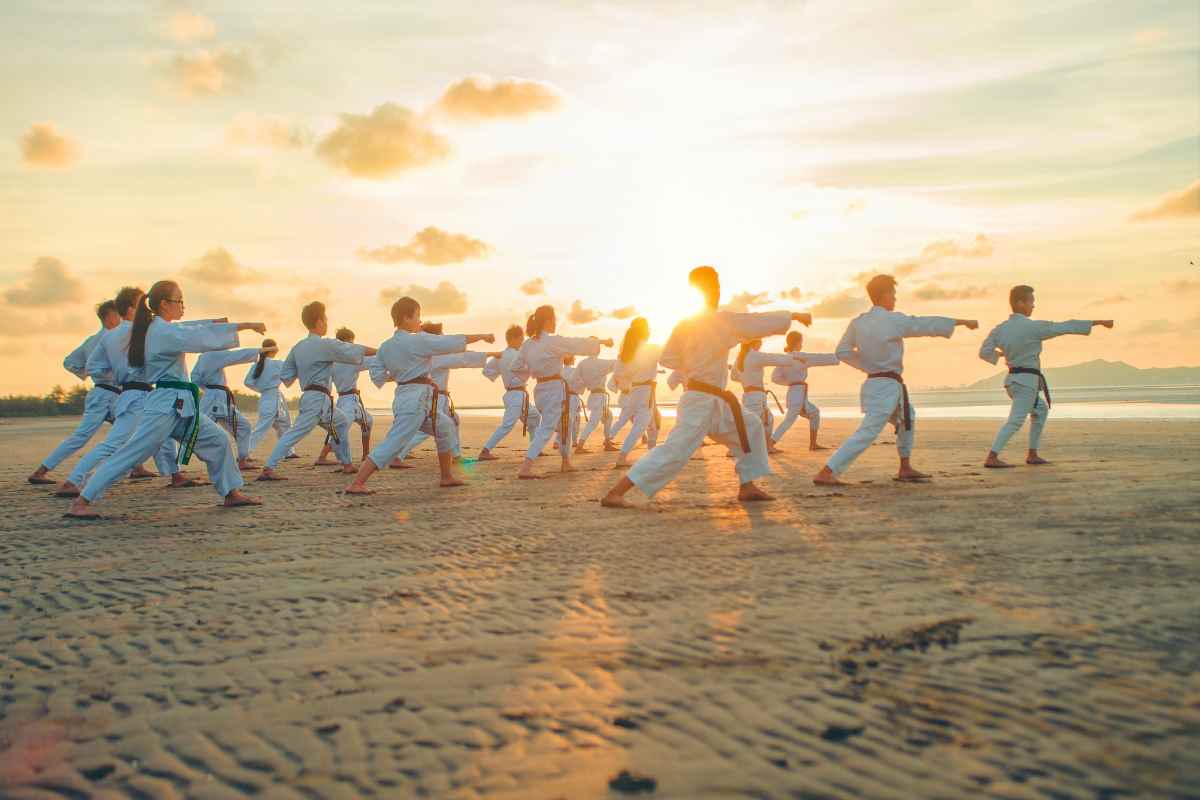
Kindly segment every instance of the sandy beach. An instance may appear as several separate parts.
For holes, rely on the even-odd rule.
[[[854,467],[843,490],[818,489],[808,480],[824,459],[803,449],[797,427],[767,484],[779,501],[754,507],[737,504],[732,464],[721,447],[704,447],[679,481],[636,511],[605,511],[597,500],[614,478],[610,453],[579,457],[577,475],[554,475],[557,459],[541,459],[545,481],[517,481],[520,440],[510,436],[498,462],[472,465],[470,486],[439,491],[428,445],[410,469],[378,475],[370,498],[340,496],[346,477],[306,466],[322,442],[315,434],[284,468],[288,483],[250,486],[266,503],[261,510],[222,511],[210,487],[167,492],[160,481],[121,484],[103,502],[106,521],[86,525],[59,518],[67,503],[23,479],[74,421],[41,419],[0,423],[4,460],[0,523],[0,797],[11,798],[262,796],[276,798],[916,797],[1085,798],[1200,797],[1200,422],[1051,421],[1042,449],[1055,466],[986,472],[980,466],[996,422],[947,420],[919,421],[916,464],[936,475],[931,485],[894,484],[894,447],[877,444]],[[475,453],[494,421],[467,419],[463,431],[468,456]],[[832,419],[822,432],[827,444],[841,441],[856,421]],[[1021,433],[1006,455],[1020,456]]]

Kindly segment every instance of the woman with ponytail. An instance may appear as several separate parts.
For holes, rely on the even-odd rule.
[[[602,346],[612,346],[612,339],[563,337],[556,335],[556,317],[553,307],[546,305],[538,308],[528,320],[526,328],[528,337],[522,345],[511,369],[517,371],[528,369],[536,381],[534,399],[540,418],[518,475],[522,479],[534,479],[533,464],[556,433],[560,433],[562,472],[571,471],[571,437],[569,416],[568,387],[562,375],[563,359],[567,355],[597,356]]]
[[[274,339],[264,339],[261,351],[254,365],[248,372],[244,380],[244,386],[260,394],[256,422],[250,434],[249,449],[251,453],[265,438],[269,430],[274,429],[277,439],[283,436],[291,427],[291,419],[287,404],[280,391],[282,361],[275,358],[279,349]],[[300,457],[292,450],[286,457],[290,459]]]
[[[214,488],[223,496],[226,508],[262,504],[240,492],[243,480],[231,450],[229,438],[219,426],[200,412],[198,387],[187,381],[186,354],[236,348],[240,330],[266,331],[262,323],[209,322],[178,324],[186,309],[181,289],[174,281],[158,281],[139,302],[130,333],[129,362],[132,369],[140,371],[140,380],[155,387],[146,395],[137,431],[117,452],[107,459],[75,500],[66,516],[84,519],[98,519],[93,505],[111,485],[156,452],[169,437],[180,443],[179,464],[187,464],[193,452],[204,461]]]
[[[662,347],[648,343],[650,329],[646,319],[639,317],[632,321],[623,339],[612,381],[620,390],[628,393],[614,430],[620,430],[628,420],[632,422],[632,427],[622,444],[614,469],[623,469],[630,467],[628,455],[646,433],[649,449],[656,447],[659,428],[659,416],[656,401],[658,362]]]

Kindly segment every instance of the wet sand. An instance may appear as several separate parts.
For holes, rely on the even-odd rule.
[[[894,484],[894,447],[878,444],[855,465],[843,490],[818,489],[808,481],[823,459],[802,449],[798,426],[767,483],[780,500],[752,508],[736,503],[733,466],[720,447],[705,447],[678,482],[635,511],[605,511],[596,500],[614,479],[610,454],[582,456],[575,476],[553,475],[556,459],[541,459],[547,480],[518,482],[519,439],[510,436],[500,462],[475,465],[468,488],[437,490],[431,450],[421,449],[413,470],[380,473],[369,499],[339,496],[345,477],[305,467],[322,442],[315,433],[285,469],[288,483],[251,485],[266,507],[223,512],[210,488],[166,492],[159,482],[120,485],[103,502],[108,521],[84,525],[59,518],[66,504],[23,478],[73,421],[35,420],[0,424],[5,461],[0,492],[0,797],[268,797],[286,798],[904,797],[1089,798],[1198,796],[1200,777],[1200,423],[1051,421],[1043,448],[1055,467],[981,470],[995,421],[919,421],[917,465],[936,475],[931,485]],[[463,439],[472,455],[495,421],[466,420]],[[847,435],[855,422],[832,419],[823,434],[829,444]]]

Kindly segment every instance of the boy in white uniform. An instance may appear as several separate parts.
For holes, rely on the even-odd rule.
[[[818,444],[818,433],[820,426],[820,409],[810,400],[807,381],[809,368],[817,366],[834,366],[840,363],[836,354],[802,352],[803,334],[793,330],[787,337],[785,353],[792,353],[796,357],[789,365],[774,367],[771,377],[772,382],[787,387],[786,398],[786,415],[773,434],[775,445],[779,442],[797,419],[802,416],[809,420],[809,451],[816,451],[828,449]]]
[[[527,366],[515,371],[513,367],[525,338],[524,330],[519,325],[511,325],[505,335],[507,347],[499,356],[490,359],[484,364],[483,375],[492,381],[501,380],[505,390],[503,397],[504,413],[500,424],[486,442],[477,459],[481,461],[499,460],[492,451],[512,430],[518,421],[523,422],[522,434],[531,438],[540,422],[540,415],[530,400],[527,384],[531,376]]]
[[[360,426],[362,446],[362,458],[365,459],[370,450],[370,441],[373,428],[373,417],[367,410],[361,399],[358,383],[360,373],[369,370],[374,364],[374,357],[366,357],[361,364],[351,364],[337,363],[333,365],[332,376],[333,385],[337,393],[336,408],[348,417],[352,423]],[[327,458],[333,448],[328,436],[315,464],[320,465],[333,465]],[[351,329],[342,326],[335,334],[336,339],[343,342],[354,343],[356,337]]]

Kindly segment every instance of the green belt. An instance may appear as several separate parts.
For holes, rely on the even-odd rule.
[[[199,407],[200,397],[199,387],[194,383],[183,381],[161,380],[156,383],[156,389],[171,389],[185,391],[191,394],[194,402],[194,414],[192,422],[181,443],[178,462],[181,465],[187,465],[195,448],[200,426],[200,411]]]

